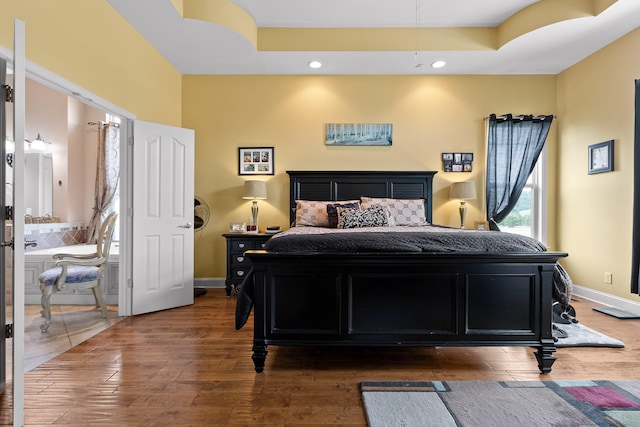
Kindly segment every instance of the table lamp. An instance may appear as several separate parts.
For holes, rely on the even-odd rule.
[[[466,200],[472,200],[476,198],[475,183],[468,181],[466,182],[458,182],[454,183],[450,188],[450,200],[460,200],[460,205],[459,210],[460,214],[461,226],[460,228],[465,228],[464,224],[466,213]]]
[[[258,233],[258,200],[262,200],[267,199],[266,181],[250,180],[244,182],[244,192],[243,199],[248,199],[252,200],[252,205],[251,209],[252,217],[252,222],[247,228],[247,232]]]

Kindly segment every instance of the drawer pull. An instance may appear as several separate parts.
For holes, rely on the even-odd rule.
[[[245,247],[245,243],[238,243],[238,247],[240,248],[244,248]]]
[[[261,243],[260,246],[262,248],[264,248],[266,245],[266,243]]]
[[[237,262],[241,263],[244,262],[245,258],[244,256],[239,256],[235,259],[237,259]]]
[[[237,271],[237,275],[239,276],[243,276],[245,273],[245,272],[241,270],[242,271]]]

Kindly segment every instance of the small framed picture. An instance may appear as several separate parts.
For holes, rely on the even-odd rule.
[[[610,140],[596,144],[589,145],[588,150],[588,157],[589,161],[588,168],[588,174],[593,174],[605,172],[609,172],[614,170],[614,140]]]
[[[239,163],[239,175],[274,175],[274,147],[240,147],[238,155]]]
[[[443,152],[442,155],[443,168],[444,172],[472,172],[473,153]]]
[[[474,229],[482,231],[486,231],[489,230],[488,222],[486,221],[474,221]]]
[[[242,233],[246,232],[246,223],[232,223],[231,222],[229,231],[233,233]]]

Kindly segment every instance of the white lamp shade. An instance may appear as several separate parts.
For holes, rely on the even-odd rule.
[[[15,151],[15,144],[13,140],[11,138],[7,137],[5,143],[5,148],[7,153],[14,153]]]
[[[471,200],[476,198],[476,194],[475,183],[468,181],[470,182],[458,182],[454,183],[450,188],[450,199],[454,200]]]
[[[45,151],[46,149],[45,142],[41,139],[36,139],[31,141],[31,149],[35,151]]]
[[[244,182],[244,192],[243,199],[267,199],[267,195],[266,182],[264,181],[253,180],[249,180]]]

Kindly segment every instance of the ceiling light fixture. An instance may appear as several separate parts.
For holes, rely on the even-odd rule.
[[[416,13],[416,17],[415,40],[415,51],[414,58],[416,62],[415,68],[419,68],[423,66],[423,63],[420,62],[419,57],[418,47],[419,45],[419,36],[420,18],[419,1],[421,0],[416,0],[416,7],[415,9]]]
[[[312,61],[308,64],[310,68],[317,69],[321,67],[322,65],[320,61]]]
[[[431,64],[432,68],[438,69],[439,68],[443,68],[446,64],[446,62],[442,60],[437,60]]]
[[[38,151],[45,151],[46,149],[45,141],[44,140],[38,132],[36,139],[31,141],[31,146],[29,147],[33,150]]]

